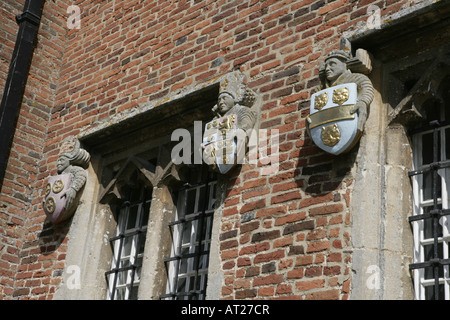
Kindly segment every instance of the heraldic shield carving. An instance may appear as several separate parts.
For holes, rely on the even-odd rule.
[[[207,164],[217,168],[219,172],[223,174],[229,171],[236,163],[236,157],[237,145],[235,140],[237,128],[237,114],[231,114],[211,121],[206,124],[203,138],[204,152],[204,159]]]
[[[362,63],[369,61],[369,53],[358,48],[356,57],[352,57],[350,50],[332,50],[325,59],[325,62],[319,71],[321,82],[320,90],[312,95],[310,103],[310,113],[306,120],[307,128],[314,143],[323,150],[335,156],[349,151],[360,140],[369,112],[369,108],[374,96],[374,90],[371,81],[366,75],[359,73],[353,73],[349,66],[357,67],[367,73],[371,70]]]
[[[87,175],[85,171],[90,161],[90,156],[88,152],[80,147],[79,141],[74,137],[69,137],[63,141],[57,163],[58,174],[53,176],[49,177],[45,186],[45,193],[43,201],[43,208],[47,217],[52,223],[57,224],[70,218],[77,208],[82,189],[86,181]]]
[[[60,174],[62,175],[53,176],[49,178],[46,187],[45,191],[46,195],[43,203],[44,211],[51,222],[58,223],[59,221],[64,220],[64,214],[66,210],[66,198],[61,196],[68,190],[70,186],[71,178],[69,174]]]
[[[215,170],[223,174],[227,173],[236,165],[244,162],[246,151],[246,144],[248,135],[255,126],[257,113],[255,109],[256,93],[252,90],[246,87],[237,79],[230,79],[226,78],[221,82],[217,104],[211,109],[214,116],[213,120],[206,123],[204,130],[202,142],[203,154],[203,160]]]
[[[336,155],[343,153],[352,147],[359,136],[358,131],[358,114],[352,112],[357,100],[357,85],[354,83],[348,83],[324,89],[312,95],[310,107],[310,114],[307,119],[310,134],[315,144],[323,150],[329,153]]]

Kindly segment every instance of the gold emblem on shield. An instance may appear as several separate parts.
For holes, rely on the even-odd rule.
[[[52,214],[55,210],[56,206],[55,201],[53,197],[50,197],[46,200],[45,205],[46,209],[48,213]]]
[[[325,92],[319,95],[315,96],[314,107],[315,109],[320,110],[327,104],[328,100],[328,94]]]
[[[49,182],[46,186],[45,191],[45,196],[48,196],[51,192],[51,185]]]
[[[337,124],[333,124],[328,126],[322,127],[322,131],[321,138],[324,144],[331,147],[337,144],[340,140],[341,136],[340,131]]]
[[[341,87],[343,88],[335,89],[333,92],[333,102],[338,104],[341,105],[346,102],[349,98],[349,91],[347,87]]]
[[[56,180],[53,185],[52,189],[55,194],[56,194],[62,191],[64,187],[64,184],[62,180]]]

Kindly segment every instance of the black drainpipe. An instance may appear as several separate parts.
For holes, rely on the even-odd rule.
[[[46,0],[26,0],[24,7],[23,13],[16,16],[16,21],[19,25],[19,29],[4,90],[0,107],[0,189],[2,187],[12,142],[23,97],[34,50],[37,43],[37,36],[44,4]]]

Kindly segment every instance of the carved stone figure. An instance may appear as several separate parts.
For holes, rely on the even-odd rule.
[[[256,99],[256,95],[252,90],[238,86],[225,82],[221,87],[217,103],[212,110],[215,115],[213,120],[207,123],[206,125],[202,144],[205,162],[211,165],[221,173],[226,173],[237,163],[241,163],[246,150],[245,149],[247,141],[247,133],[254,128],[256,120],[256,113],[252,108]]]
[[[347,64],[352,58],[349,52],[344,50],[335,50],[330,52],[325,61],[325,77],[327,78],[322,81],[322,89],[346,83],[357,83],[357,99],[356,103],[350,112],[353,113],[358,112],[358,130],[362,132],[367,118],[370,104],[372,101],[374,96],[374,92],[372,84],[370,80],[366,75],[359,73],[353,73],[348,69]]]
[[[251,89],[246,88],[244,93],[242,99],[238,99],[237,94],[229,90],[223,90],[219,93],[218,102],[213,108],[212,110],[215,114],[214,120],[229,115],[236,114],[237,124],[237,128],[244,130],[248,130],[253,128],[256,120],[256,115],[255,111],[251,109],[256,97],[255,93]]]
[[[357,65],[357,59],[351,57],[349,51],[343,50],[334,50],[326,57],[325,62],[319,73],[321,77],[321,90],[311,96],[310,114],[307,118],[307,128],[315,144],[329,153],[337,155],[349,151],[358,141],[363,131],[368,116],[369,108],[374,96],[372,83],[366,75],[359,73],[354,73],[348,68],[348,64]]]
[[[74,137],[69,137],[63,141],[60,151],[60,154],[56,165],[58,174],[49,178],[46,186],[45,197],[43,203],[44,210],[49,220],[56,224],[70,218],[78,205],[78,201],[87,178],[85,169],[89,166],[90,157],[89,153],[80,147],[80,142]]]

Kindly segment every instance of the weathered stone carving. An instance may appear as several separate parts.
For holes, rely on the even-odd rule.
[[[45,188],[45,197],[43,203],[44,210],[49,220],[56,224],[70,218],[78,205],[80,195],[86,181],[87,175],[85,169],[89,166],[90,157],[89,153],[80,147],[80,143],[76,137],[69,137],[63,141],[60,151],[59,157],[57,161],[57,168],[58,174],[49,178]]]
[[[236,114],[237,128],[244,130],[248,130],[253,128],[256,120],[256,115],[255,111],[251,109],[256,99],[256,94],[251,89],[243,88],[237,91],[233,91],[232,88],[226,87],[219,92],[218,103],[214,106],[212,110],[215,114],[214,120],[226,116]],[[242,94],[238,91],[243,91]]]
[[[349,151],[358,141],[364,129],[365,123],[367,119],[369,108],[374,96],[372,83],[366,75],[359,73],[352,73],[347,66],[350,63],[355,66],[355,60],[347,50],[334,50],[326,57],[324,66],[320,69],[321,81],[321,90],[312,95],[310,109],[310,114],[307,118],[307,128],[314,142],[322,149],[328,152],[336,155]],[[368,65],[368,61],[362,61],[366,66]],[[358,56],[362,56],[360,50]]]
[[[223,174],[227,172],[236,164],[241,162],[244,155],[249,131],[254,128],[256,121],[256,113],[252,108],[256,99],[256,94],[250,89],[238,84],[225,81],[221,85],[217,103],[212,110],[215,115],[212,121],[208,122],[205,126],[205,130],[202,144],[205,162],[212,166]]]

